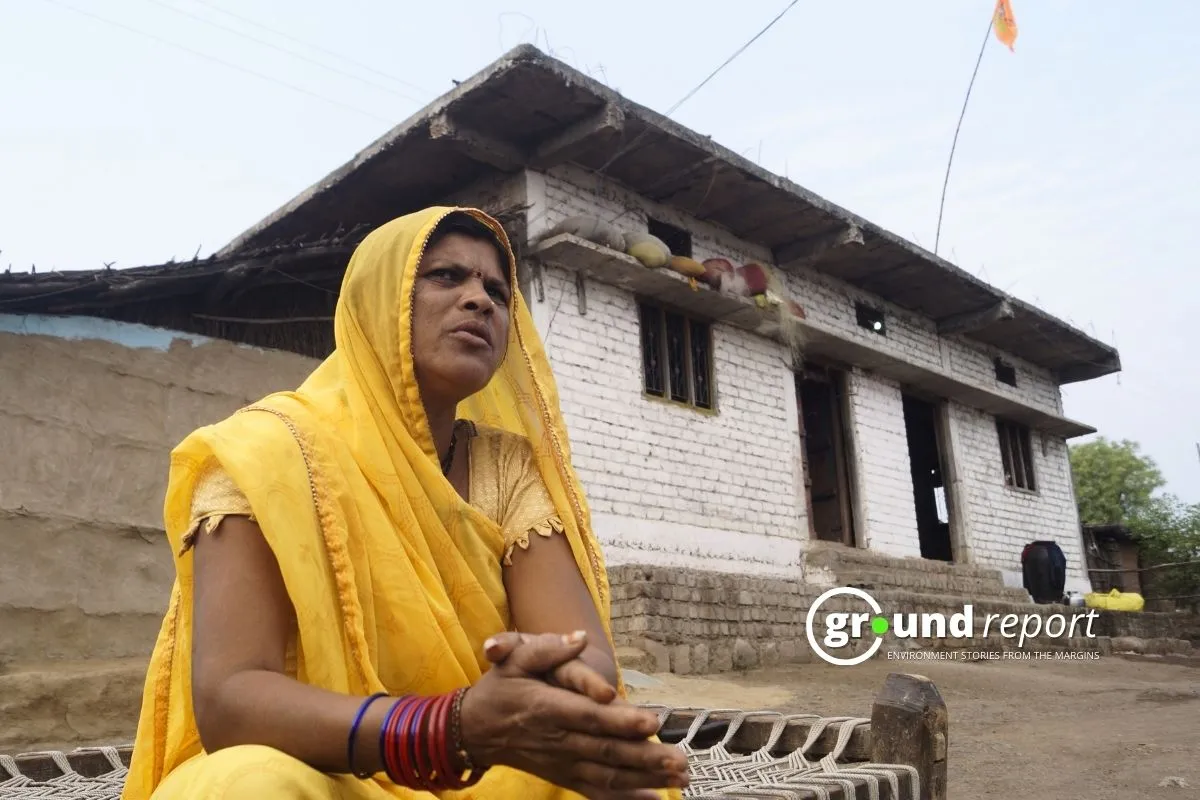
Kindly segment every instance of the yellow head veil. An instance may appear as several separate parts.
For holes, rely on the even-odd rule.
[[[147,677],[133,763],[125,798],[147,798],[165,774],[202,751],[191,706],[192,555],[179,550],[190,521],[191,493],[201,473],[216,460],[244,492],[276,557],[299,621],[294,661],[299,679],[330,690],[360,695],[376,692],[435,694],[474,682],[486,668],[482,641],[505,627],[506,611],[500,565],[496,562],[498,528],[463,502],[441,472],[419,395],[411,354],[411,300],[417,267],[430,233],[449,212],[463,210],[492,228],[507,252],[514,297],[506,358],[488,386],[461,406],[458,415],[526,437],[604,625],[610,631],[608,588],[602,556],[591,532],[584,492],[574,472],[552,373],[526,304],[517,291],[516,262],[502,226],[478,210],[437,207],[399,218],[372,232],[355,251],[345,275],[335,315],[335,350],[297,391],[275,394],[217,424],[199,429],[173,450],[165,508],[165,528],[176,557],[177,578]],[[547,786],[522,773],[495,769],[477,789],[479,796],[553,797]]]

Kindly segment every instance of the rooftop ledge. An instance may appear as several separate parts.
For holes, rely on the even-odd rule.
[[[626,254],[605,248],[570,234],[558,234],[533,245],[530,255],[542,262],[569,270],[598,282],[617,287],[717,322],[727,324],[785,343],[777,311],[761,308],[749,299],[727,295],[699,284],[696,289],[686,277],[665,269],[650,269]],[[879,347],[849,338],[824,324],[805,319],[796,321],[804,354],[865,369],[895,381],[1029,426],[1036,430],[1069,439],[1094,433],[1095,429],[929,367],[914,365]]]

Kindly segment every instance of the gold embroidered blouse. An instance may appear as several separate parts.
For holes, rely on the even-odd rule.
[[[531,534],[549,537],[564,530],[534,462],[530,445],[523,437],[487,427],[471,425],[469,442],[470,504],[501,527],[504,534],[503,563],[509,566],[514,548],[529,549]],[[183,540],[184,552],[193,544],[197,535],[212,533],[226,516],[243,516],[255,519],[248,500],[221,466],[214,461],[198,481],[193,496],[189,529]]]

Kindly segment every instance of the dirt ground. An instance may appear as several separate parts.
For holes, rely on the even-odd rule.
[[[1057,798],[1087,800],[1128,800],[1132,798],[1200,798],[1200,666],[1136,661],[1114,656],[1091,661],[982,662],[874,660],[851,668],[812,664],[712,678],[653,675],[659,686],[632,690],[632,701],[710,708],[772,709],[790,713],[817,713],[826,716],[870,716],[873,699],[889,672],[915,672],[935,681],[949,713],[949,796],[954,800],[977,798]],[[1167,777],[1182,778],[1187,786],[1160,785]]]

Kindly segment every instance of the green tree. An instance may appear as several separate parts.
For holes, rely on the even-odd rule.
[[[1156,498],[1129,521],[1128,527],[1139,544],[1142,565],[1178,564],[1143,574],[1143,582],[1149,585],[1146,591],[1148,597],[1178,597],[1191,598],[1184,603],[1196,606],[1200,596],[1200,504],[1186,504],[1171,494]]]
[[[1113,442],[1102,437],[1090,442],[1070,448],[1071,467],[1081,523],[1086,525],[1127,524],[1138,514],[1152,504],[1154,492],[1165,486],[1165,481],[1155,462],[1147,456],[1141,455],[1139,445],[1130,441]]]
[[[1115,442],[1100,438],[1070,449],[1071,468],[1081,523],[1087,525],[1124,525],[1139,543],[1141,563],[1144,567],[1200,560],[1200,504],[1190,505],[1169,494],[1156,494],[1166,483],[1155,461],[1141,454],[1138,444],[1130,441]],[[1151,585],[1147,596],[1187,596],[1200,594],[1200,563],[1164,568],[1143,574],[1143,581]]]

